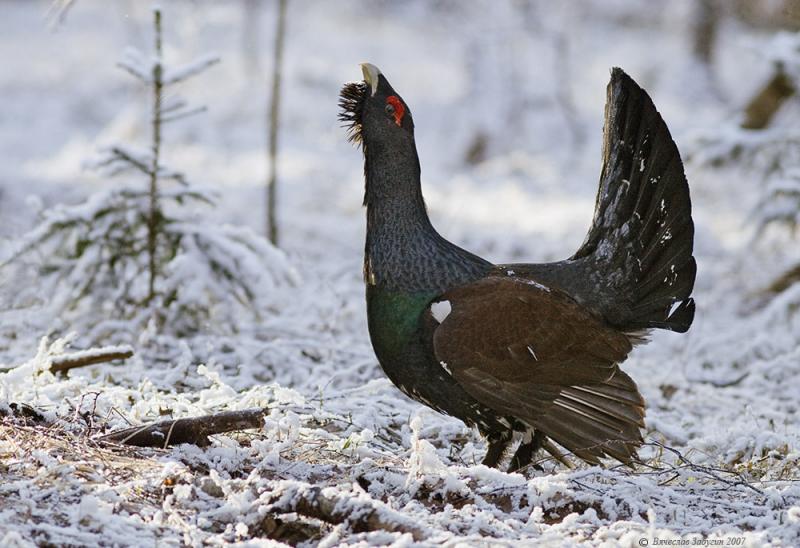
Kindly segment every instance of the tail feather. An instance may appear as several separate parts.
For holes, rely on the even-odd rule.
[[[604,456],[609,456],[628,464],[636,458],[636,451],[642,440],[640,428],[644,426],[644,402],[633,380],[621,370],[617,370],[614,376],[606,383],[564,388],[546,414],[535,422],[534,426],[554,441],[580,458],[591,463],[599,463]]]
[[[665,282],[669,285],[668,276],[674,278],[672,285],[679,284],[674,289],[673,293],[691,292],[693,279],[690,272],[678,271],[674,266],[684,254],[691,253],[691,249],[684,245],[673,250],[668,254],[664,256],[664,259],[654,266],[650,263],[646,276],[639,280],[637,287],[638,304],[642,304],[645,298],[653,294],[658,294]],[[687,261],[678,268],[687,269],[696,268],[693,261]]]
[[[653,328],[660,328],[683,332],[690,327],[694,314],[694,302],[691,296],[696,274],[696,264],[692,255],[694,231],[689,191],[679,153],[666,125],[645,91],[620,69],[614,68],[608,90],[604,135],[603,164],[594,220],[586,240],[572,259],[589,261],[613,292],[628,300],[628,306],[621,311],[617,308],[609,320],[619,327],[630,331]]]

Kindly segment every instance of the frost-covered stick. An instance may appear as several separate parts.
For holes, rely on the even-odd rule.
[[[325,495],[323,487],[308,485],[298,485],[294,483],[287,488],[278,491],[272,498],[268,511],[275,513],[296,513],[332,524],[348,524],[354,533],[377,531],[397,532],[410,534],[415,541],[423,541],[428,535],[409,518],[387,507],[381,507],[376,503],[349,496]]]
[[[194,444],[202,447],[209,444],[208,436],[234,431],[252,429],[260,429],[263,425],[263,417],[269,410],[265,408],[255,408],[245,410],[224,412],[196,417],[162,421],[116,431],[98,438],[101,440],[143,447],[152,447],[163,448],[184,443]]]
[[[109,347],[102,347],[55,357],[52,359],[50,371],[54,373],[59,372],[65,372],[72,369],[102,363],[129,358],[133,356],[133,350],[127,346],[113,346]]]
[[[270,107],[269,138],[268,146],[269,166],[269,173],[267,185],[267,231],[269,239],[275,246],[278,242],[278,228],[276,215],[277,173],[277,147],[279,123],[280,89],[281,85],[282,67],[286,20],[287,0],[279,0],[275,39]]]
[[[155,59],[152,70],[153,101],[152,116],[152,161],[150,173],[149,200],[149,214],[147,223],[148,235],[148,263],[149,277],[147,302],[151,303],[155,295],[157,235],[160,212],[158,201],[158,179],[161,138],[161,111],[163,82],[162,51],[162,37],[161,14],[160,10],[154,9]]]
[[[680,465],[671,467],[674,469],[687,468],[696,472],[701,472],[722,483],[731,486],[742,486],[764,496],[764,492],[759,489],[750,483],[739,473],[734,471],[696,464],[691,461],[675,448],[668,446],[657,441],[652,441],[649,444],[670,452],[678,458]],[[732,481],[721,477],[720,474],[730,474],[738,478]]]

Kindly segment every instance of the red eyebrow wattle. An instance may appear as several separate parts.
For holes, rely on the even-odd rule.
[[[395,122],[398,126],[402,126],[402,120],[404,116],[405,112],[405,108],[402,102],[398,97],[393,95],[387,98],[386,102],[394,107],[394,114]]]

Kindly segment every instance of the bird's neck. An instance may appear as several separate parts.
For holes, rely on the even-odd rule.
[[[370,149],[365,159],[367,223],[364,272],[367,285],[383,287],[393,291],[424,293],[441,290],[480,277],[488,268],[489,263],[461,249],[440,236],[431,223],[426,210],[421,189],[419,164],[415,149],[409,153],[379,153]]]

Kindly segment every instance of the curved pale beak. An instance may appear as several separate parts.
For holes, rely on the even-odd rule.
[[[371,89],[371,96],[374,96],[377,90],[379,78],[381,74],[380,70],[376,66],[369,63],[362,63],[360,64],[364,78],[364,79]]]

